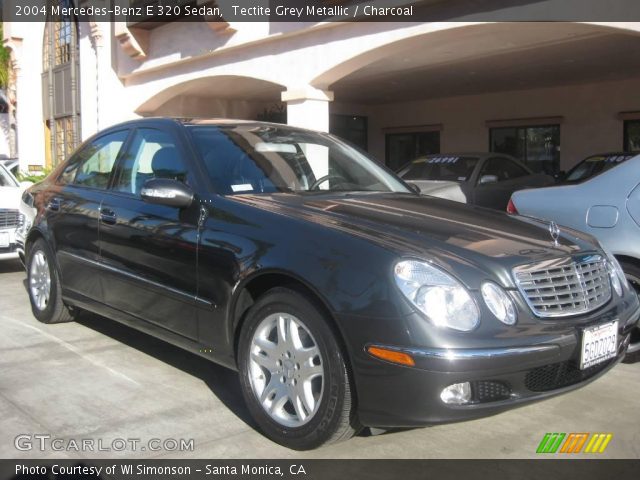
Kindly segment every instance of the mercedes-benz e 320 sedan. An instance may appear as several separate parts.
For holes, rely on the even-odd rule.
[[[24,198],[37,212],[26,240],[28,288],[34,315],[45,324],[70,320],[84,309],[124,323],[239,371],[246,403],[265,435],[290,448],[307,449],[348,437],[363,426],[380,427],[414,426],[481,417],[582,386],[612,368],[624,355],[630,333],[640,315],[638,301],[614,258],[609,258],[591,236],[488,210],[417,194],[397,176],[331,135],[278,125],[254,122],[145,119],[113,126],[88,140],[43,182],[32,187]]]

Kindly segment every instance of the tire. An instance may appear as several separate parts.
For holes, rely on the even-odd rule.
[[[51,324],[67,322],[74,320],[74,313],[62,301],[60,278],[54,263],[51,250],[43,239],[37,239],[29,250],[27,261],[27,286],[32,312],[36,319],[45,324]]]
[[[249,410],[262,432],[270,439],[286,447],[297,450],[307,450],[316,448],[322,445],[348,439],[360,429],[355,414],[355,405],[351,381],[344,354],[328,321],[310,299],[295,291],[284,288],[275,288],[262,295],[249,310],[241,330],[238,348],[238,363],[243,394]]]
[[[635,289],[636,293],[640,294],[640,268],[635,264],[627,262],[619,262],[631,286]],[[638,327],[631,332],[631,339],[630,348],[634,347],[639,349],[637,351],[627,354],[623,360],[623,363],[634,363],[640,361],[640,327]]]

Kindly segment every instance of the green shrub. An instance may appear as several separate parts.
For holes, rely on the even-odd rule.
[[[42,171],[30,173],[20,171],[16,176],[19,182],[25,181],[29,181],[33,183],[37,183],[45,179],[48,174],[52,171],[52,168],[44,168]]]

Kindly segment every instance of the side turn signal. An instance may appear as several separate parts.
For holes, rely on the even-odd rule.
[[[373,346],[367,348],[368,353],[375,357],[394,363],[406,366],[415,366],[414,359],[409,355],[405,353]]]

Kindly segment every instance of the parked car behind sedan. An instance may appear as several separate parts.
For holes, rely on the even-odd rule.
[[[554,187],[514,192],[508,208],[509,212],[553,221],[592,234],[617,258],[629,282],[640,293],[640,175],[640,155],[622,152],[593,155],[585,159],[570,170],[563,180],[563,184]],[[626,361],[640,361],[640,329],[633,332]]]
[[[6,158],[0,158],[0,164],[1,164],[16,177],[18,176],[19,170],[19,160],[14,158],[8,158],[4,157]]]
[[[504,210],[512,193],[523,188],[547,186],[556,183],[553,178],[545,174],[536,174],[523,164],[511,156],[494,153],[462,153],[458,154],[434,154],[418,158],[401,169],[398,174],[404,180],[418,186],[422,194],[435,196],[464,203],[496,209]]]
[[[19,211],[21,193],[23,189],[15,177],[2,165],[0,165],[0,260],[4,260],[18,258],[18,244],[16,240],[16,230],[22,225],[24,218]]]
[[[268,437],[291,448],[306,449],[350,437],[363,426],[388,428],[477,418],[577,388],[604,374],[625,354],[630,330],[638,323],[640,304],[616,264],[588,236],[564,230],[551,237],[546,224],[414,193],[400,178],[333,136],[281,125],[255,122],[153,119],[139,119],[99,132],[42,182],[29,189],[25,198],[38,212],[26,240],[28,290],[34,316],[45,324],[71,320],[82,309],[115,319],[239,371],[244,398],[257,424]],[[587,292],[569,278],[558,279],[554,272],[578,269],[588,273],[596,290]],[[565,296],[567,285],[576,296]]]

